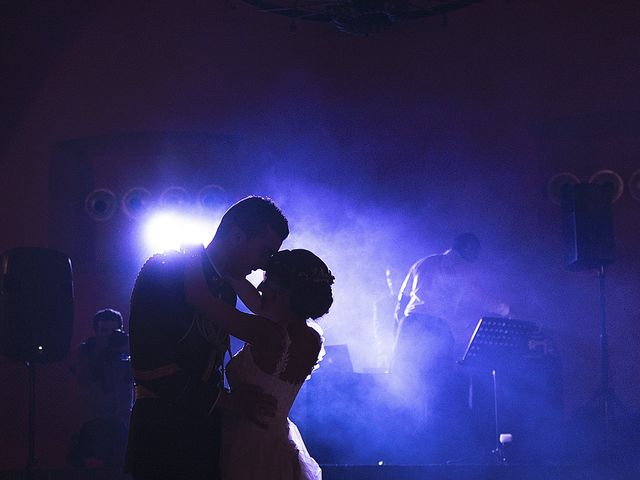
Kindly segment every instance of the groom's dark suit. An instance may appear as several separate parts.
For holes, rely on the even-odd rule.
[[[187,305],[184,290],[184,272],[187,254],[174,252],[156,255],[148,260],[139,273],[131,298],[130,337],[132,364],[136,386],[136,401],[132,412],[125,470],[138,479],[199,479],[214,480],[219,478],[218,466],[221,418],[214,406],[224,383],[223,363],[225,353],[229,348],[229,336],[207,323],[201,322],[192,308]],[[216,274],[203,249],[202,262],[211,293],[232,305],[236,304],[236,293]]]

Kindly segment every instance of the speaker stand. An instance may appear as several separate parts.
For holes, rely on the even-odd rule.
[[[35,436],[36,432],[35,423],[36,397],[35,393],[36,379],[35,365],[30,361],[25,361],[28,373],[28,454],[26,466],[27,478],[31,478],[31,470],[36,467],[37,461],[35,455]]]
[[[606,462],[610,462],[614,461],[615,453],[611,448],[611,422],[616,413],[626,414],[627,410],[623,403],[617,396],[610,382],[610,364],[608,338],[606,322],[606,306],[605,285],[606,269],[604,263],[598,267],[600,320],[600,352],[601,384],[598,390],[594,393],[587,406],[589,412],[593,415],[593,419],[602,421],[602,432],[604,452],[603,458]]]

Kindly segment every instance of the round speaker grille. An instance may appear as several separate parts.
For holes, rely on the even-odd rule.
[[[566,185],[574,185],[580,182],[579,178],[571,172],[559,172],[552,176],[547,183],[547,193],[550,200],[557,205],[561,205],[562,197],[562,192]]]
[[[151,193],[147,189],[140,187],[134,187],[125,194],[122,199],[122,209],[126,215],[133,219],[138,219],[145,215],[151,208],[153,204],[153,198]]]
[[[97,221],[104,221],[110,219],[115,212],[117,203],[115,194],[111,191],[107,189],[96,189],[88,194],[85,199],[85,210],[91,218]]]
[[[600,185],[607,185],[611,189],[612,201],[613,202],[617,201],[621,196],[624,190],[624,183],[621,177],[615,171],[604,169],[593,174],[589,179],[589,183],[592,183]]]

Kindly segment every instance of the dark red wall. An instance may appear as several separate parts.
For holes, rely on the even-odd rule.
[[[389,208],[389,216],[403,219],[420,235],[430,232],[438,249],[452,231],[466,223],[483,232],[496,267],[507,276],[505,292],[524,316],[552,329],[562,350],[568,409],[586,400],[598,383],[597,302],[593,272],[565,272],[561,264],[560,212],[546,197],[546,181],[557,171],[571,171],[585,180],[595,171],[610,167],[627,180],[640,166],[640,10],[633,0],[615,2],[487,1],[449,15],[446,28],[439,19],[424,19],[364,38],[340,33],[329,25],[299,22],[297,32],[289,32],[289,19],[257,11],[239,2],[228,12],[220,2],[96,2],[90,8],[24,13],[13,24],[17,37],[32,40],[24,45],[14,40],[13,68],[21,58],[29,75],[16,75],[12,122],[6,122],[7,141],[0,162],[1,249],[22,245],[47,246],[51,242],[50,162],[53,145],[79,138],[94,146],[94,183],[118,190],[135,178],[145,181],[143,166],[154,159],[136,157],[136,150],[97,148],[91,139],[106,138],[122,147],[120,134],[142,132],[199,132],[231,136],[238,148],[220,163],[221,175],[238,195],[264,192],[286,200],[295,188],[276,179],[293,176],[353,202],[352,209]],[[614,205],[619,256],[608,277],[613,371],[622,400],[638,408],[640,392],[637,379],[640,308],[637,246],[639,203],[626,194]],[[44,467],[62,466],[69,435],[78,427],[72,380],[64,363],[42,366],[38,371],[38,457]],[[22,466],[26,453],[26,374],[23,365],[0,362],[3,391],[0,414],[0,468]],[[125,312],[134,269],[105,271],[87,266],[77,269],[74,344],[90,334],[89,318],[95,309],[108,304]],[[402,267],[427,252],[412,243],[405,246]],[[40,39],[32,31],[43,25],[58,35]],[[58,34],[66,24],[72,34]]]

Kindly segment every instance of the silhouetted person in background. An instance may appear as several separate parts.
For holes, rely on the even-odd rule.
[[[69,463],[75,467],[84,467],[92,465],[116,469],[121,468],[124,462],[124,456],[131,405],[133,384],[130,365],[128,336],[123,330],[123,321],[120,312],[110,309],[104,309],[97,312],[93,318],[93,329],[95,335],[80,344],[77,350],[73,370],[77,376],[78,392],[83,402],[85,418],[90,418],[82,426],[80,432],[74,435],[68,458]]]
[[[453,396],[455,358],[461,355],[461,347],[456,349],[456,344],[461,345],[468,340],[474,326],[482,314],[492,310],[502,314],[508,313],[508,306],[489,300],[479,287],[474,264],[480,253],[480,242],[473,233],[464,233],[455,237],[451,248],[440,254],[431,255],[420,259],[411,267],[400,289],[395,311],[398,327],[390,369],[392,377],[392,391],[403,406],[418,437],[424,436],[423,428],[438,430],[444,428],[460,404],[464,405],[464,387],[458,388]],[[417,445],[417,451],[424,447]]]

